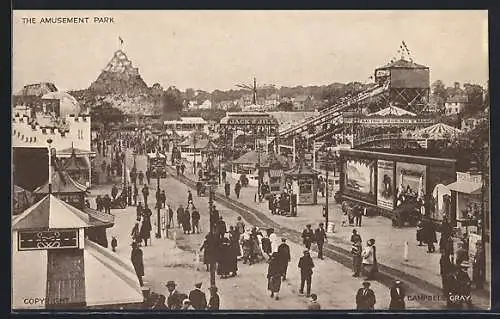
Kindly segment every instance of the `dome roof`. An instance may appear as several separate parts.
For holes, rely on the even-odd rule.
[[[81,109],[80,105],[76,99],[68,93],[64,92],[56,91],[58,92],[50,92],[42,96],[42,99],[56,99],[60,101],[60,117],[64,117],[71,114],[77,115],[81,113]]]

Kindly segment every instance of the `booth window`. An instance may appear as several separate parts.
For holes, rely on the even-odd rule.
[[[301,195],[302,194],[312,193],[312,183],[310,182],[301,182],[299,185]]]

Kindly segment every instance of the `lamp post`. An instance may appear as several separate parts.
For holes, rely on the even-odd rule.
[[[328,230],[329,214],[329,176],[330,164],[332,160],[335,161],[333,168],[334,177],[335,179],[336,171],[335,164],[336,166],[336,161],[338,158],[338,154],[336,151],[333,155],[331,151],[332,150],[328,150],[326,155],[325,162],[326,175],[325,188],[326,193],[325,214],[325,225]]]
[[[196,131],[193,136],[193,174],[196,176],[196,145]]]
[[[47,141],[48,147],[48,175],[49,173],[48,180],[48,190],[49,194],[52,194],[52,148],[51,150],[52,139],[48,139]]]
[[[156,157],[156,165],[157,185],[157,194],[156,198],[157,204],[157,229],[156,238],[161,238],[161,228],[160,207],[159,199],[160,187],[160,173],[161,175],[160,166],[160,155],[158,150],[157,148]]]
[[[257,179],[258,185],[257,194],[259,202],[261,202],[261,186],[260,167],[261,163],[260,148],[260,142],[256,144],[256,149],[258,157],[257,167]]]
[[[209,221],[210,225],[208,246],[209,244],[210,249],[213,253],[214,249],[217,245],[216,227],[219,217],[218,212],[214,208],[213,201],[214,203],[214,191],[213,187],[215,183],[215,175],[212,169],[209,173],[209,216],[210,220]],[[210,288],[216,288],[215,275],[215,264],[212,255],[211,260],[209,265],[210,277]]]

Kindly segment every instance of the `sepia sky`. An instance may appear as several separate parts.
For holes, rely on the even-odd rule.
[[[149,86],[157,82],[166,87],[174,85],[183,90],[189,87],[211,91],[215,89],[236,89],[235,84],[250,83],[255,75],[259,83],[281,86],[320,85],[336,82],[367,81],[374,69],[387,63],[396,55],[402,40],[406,42],[415,62],[431,68],[431,81],[440,79],[450,86],[454,81],[485,84],[488,78],[487,11],[91,11],[13,11],[13,88],[16,92],[26,84],[47,81],[55,83],[62,90],[85,89],[94,81],[119,47],[118,36],[124,39],[123,49]],[[20,18],[69,17],[75,16],[89,17],[89,24],[24,24]],[[114,18],[114,24],[93,24],[93,16],[109,16]]]

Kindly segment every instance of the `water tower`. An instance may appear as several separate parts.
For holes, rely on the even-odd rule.
[[[389,86],[384,97],[386,104],[395,106],[418,113],[422,111],[427,105],[429,100],[430,86],[430,69],[426,66],[414,63],[405,46],[401,48],[407,52],[406,57],[403,51],[397,51],[402,54],[399,60],[393,59],[389,64],[375,69],[375,82],[379,84],[385,84]]]

